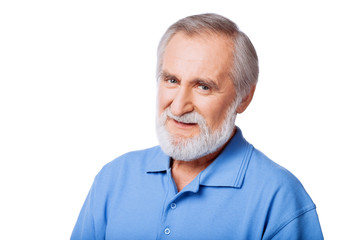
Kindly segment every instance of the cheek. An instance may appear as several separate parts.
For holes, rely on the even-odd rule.
[[[208,113],[209,124],[212,129],[214,130],[218,128],[221,124],[223,119],[223,114],[221,110],[222,109],[218,109],[212,108],[212,111]]]
[[[160,113],[170,105],[171,101],[171,95],[168,90],[164,89],[163,87],[159,86],[158,93],[158,105],[159,113]]]
[[[222,103],[222,104],[218,101],[214,101],[212,102],[202,106],[203,111],[201,113],[205,118],[209,127],[213,130],[215,130],[219,128],[222,124],[226,116],[227,110],[229,106],[228,104]]]

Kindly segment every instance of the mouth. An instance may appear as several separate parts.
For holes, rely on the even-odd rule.
[[[170,118],[168,119],[174,122],[172,123],[175,123],[178,127],[183,128],[188,128],[193,127],[199,125],[196,123],[187,123],[178,121],[172,118]]]

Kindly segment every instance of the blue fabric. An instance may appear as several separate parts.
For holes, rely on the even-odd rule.
[[[179,193],[171,177],[170,158],[162,152],[159,146],[145,150],[128,153],[107,164],[96,177],[84,204],[72,234],[71,239],[178,239],[205,240],[218,239],[295,239],[323,239],[321,230],[314,204],[299,181],[292,174],[269,159],[245,140],[242,135],[238,128],[236,134],[216,160]]]

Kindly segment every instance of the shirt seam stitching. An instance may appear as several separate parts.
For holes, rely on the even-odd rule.
[[[270,239],[272,239],[278,234],[288,225],[296,219],[305,214],[317,208],[315,207],[317,206],[313,206],[306,208],[300,211],[299,214],[298,214],[291,218],[287,221],[285,221],[283,225],[280,226],[274,234]]]

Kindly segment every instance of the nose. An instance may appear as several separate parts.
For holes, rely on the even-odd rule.
[[[170,106],[170,109],[173,115],[178,116],[182,116],[182,115],[193,111],[194,109],[193,100],[192,98],[191,89],[187,89],[182,87],[180,87],[176,93],[176,94]]]

